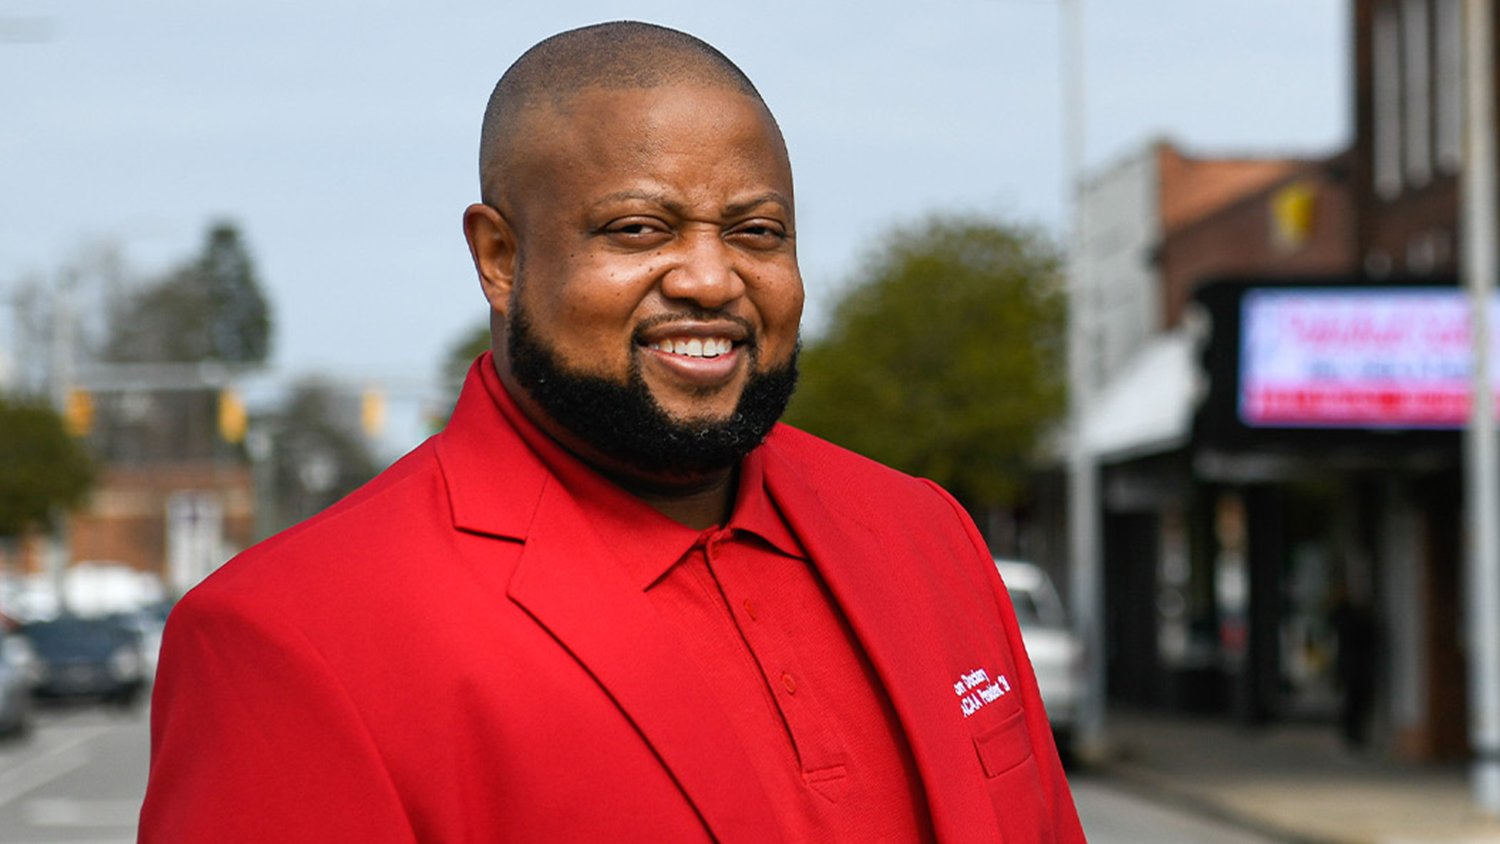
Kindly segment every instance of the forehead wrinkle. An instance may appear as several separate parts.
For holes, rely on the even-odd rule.
[[[579,125],[598,118],[585,101],[590,95],[633,90],[721,90],[744,94],[738,88],[722,84],[693,82],[684,84],[669,83],[655,86],[592,85],[566,90],[554,90],[511,105],[505,119],[506,132],[496,134],[481,150],[481,192],[488,204],[501,205],[504,191],[529,177],[531,171],[548,162],[560,147],[577,141]],[[622,122],[616,128],[616,135],[628,137],[638,145],[635,155],[646,157],[661,152],[668,141],[649,132],[650,116],[640,115],[632,122]],[[763,102],[754,97],[746,97],[761,114],[775,142],[785,153],[779,127]],[[600,137],[586,140],[590,144],[607,144],[617,139]]]
[[[686,203],[677,199],[667,191],[644,189],[627,189],[599,197],[592,205],[597,209],[612,203],[640,200],[657,205],[677,213],[685,214],[688,210]],[[792,201],[780,191],[769,190],[744,199],[733,201],[723,206],[721,210],[724,215],[730,217],[741,216],[767,204],[775,205],[788,212],[793,208]]]

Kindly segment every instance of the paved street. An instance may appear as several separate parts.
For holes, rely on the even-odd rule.
[[[1259,836],[1149,801],[1120,790],[1097,778],[1074,777],[1072,782],[1075,800],[1090,844],[1274,844],[1275,839]]]
[[[102,707],[41,708],[34,732],[29,737],[0,742],[0,844],[127,844],[135,839],[135,820],[143,794],[149,744],[146,707],[142,706],[128,712]]]
[[[127,844],[134,841],[135,818],[143,792],[148,752],[148,724],[145,706],[128,713],[97,707],[43,708],[32,736],[0,743],[0,844]],[[1076,777],[1075,795],[1091,844],[1269,844],[1271,839],[1257,837],[1159,805],[1115,788],[1099,777]]]

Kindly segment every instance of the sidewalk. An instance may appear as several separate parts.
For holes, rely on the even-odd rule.
[[[1403,764],[1344,749],[1334,727],[1283,723],[1254,729],[1192,716],[1111,712],[1108,720],[1109,758],[1101,764],[1083,769],[1078,776],[1103,776],[1150,797],[1167,800],[1283,840],[1305,844],[1500,844],[1500,822],[1484,818],[1474,808],[1464,766],[1420,766]]]

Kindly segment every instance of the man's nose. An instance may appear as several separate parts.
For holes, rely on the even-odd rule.
[[[678,258],[662,280],[662,293],[669,298],[690,301],[704,309],[717,309],[744,295],[746,284],[736,268],[736,251],[715,233],[698,232],[684,236]]]

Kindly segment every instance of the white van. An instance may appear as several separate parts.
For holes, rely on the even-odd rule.
[[[1023,642],[1035,670],[1039,687],[1059,748],[1065,750],[1070,742],[1082,693],[1082,668],[1083,650],[1069,625],[1062,603],[1050,579],[1044,570],[1032,563],[996,558],[996,566],[1007,587],[1021,627]]]

